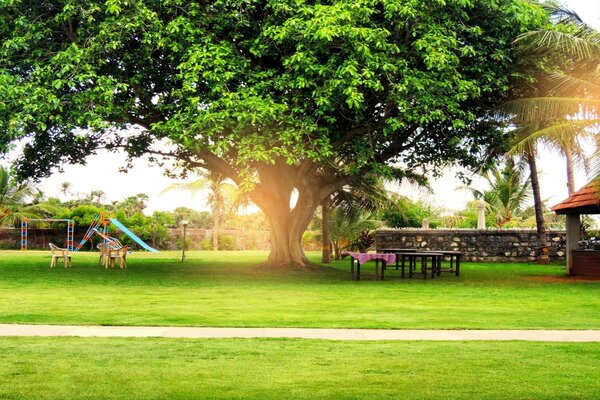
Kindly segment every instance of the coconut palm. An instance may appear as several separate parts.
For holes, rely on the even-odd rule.
[[[349,248],[360,234],[365,231],[371,231],[381,226],[381,222],[370,218],[365,212],[359,212],[350,216],[346,214],[339,208],[333,210],[330,214],[330,231],[333,254],[335,260],[339,260],[343,252]]]
[[[66,201],[68,195],[71,193],[71,188],[72,186],[70,182],[64,181],[60,183],[60,191],[63,196],[63,197]]]
[[[557,29],[533,31],[522,35],[517,42],[526,52],[534,52],[558,65],[559,70],[546,74],[539,89],[540,96],[525,98],[510,102],[505,105],[504,111],[512,116],[512,121],[528,130],[528,134],[523,136],[515,147],[518,148],[541,139],[550,144],[561,148],[567,158],[569,173],[569,189],[574,190],[572,175],[573,163],[570,158],[583,154],[580,150],[578,139],[582,135],[588,135],[597,140],[600,127],[600,33],[583,22],[576,13],[563,8],[552,8],[558,22]]]
[[[503,167],[494,166],[488,171],[482,174],[490,186],[490,189],[481,191],[482,190],[470,189],[476,199],[480,199],[485,202],[487,210],[495,215],[498,225],[502,226],[515,220],[525,207],[531,196],[531,181],[529,176],[525,176],[524,171],[527,166],[526,162],[521,159],[515,162],[514,158],[508,158],[505,162]]]
[[[10,169],[0,165],[0,225],[9,226],[13,226],[24,218],[38,218],[43,214],[51,212],[54,207],[42,202],[32,204],[33,200],[39,197],[41,193],[34,185],[31,181],[18,182],[11,173]]]
[[[544,145],[562,153],[566,160],[567,186],[569,195],[575,192],[574,168],[577,163],[589,171],[589,159],[579,142],[584,139],[598,140],[600,93],[600,34],[586,24],[573,11],[552,5],[548,7],[558,21],[555,29],[534,31],[522,35],[517,41],[524,51],[535,53],[559,67],[556,71],[546,74],[537,90],[540,95],[521,99],[509,103],[504,106],[504,111],[510,115],[513,123],[520,127],[516,131],[517,140],[510,153],[523,155],[530,166],[538,240],[539,263],[545,263],[547,259],[546,231],[538,180],[536,161],[536,149]],[[598,149],[592,159],[598,160]],[[600,177],[600,167],[595,174]]]
[[[89,193],[88,198],[89,201],[99,207],[102,205],[102,200],[106,198],[106,195],[104,191],[100,190],[94,190]]]
[[[332,246],[336,257],[339,258],[339,246],[332,241],[331,223],[340,223],[340,218],[347,218],[344,222],[353,225],[357,222],[364,213],[372,213],[385,207],[398,206],[397,196],[386,189],[382,178],[376,175],[370,174],[358,177],[342,188],[329,196],[321,202],[322,218],[322,238],[323,250],[321,263],[330,263]],[[388,171],[390,177],[399,182],[406,181],[413,184],[426,187],[427,183],[423,175],[392,168]],[[370,220],[369,224],[375,220]]]
[[[161,193],[174,190],[187,191],[193,194],[204,191],[208,191],[208,196],[207,200],[211,207],[213,222],[213,230],[212,246],[213,250],[218,250],[219,246],[218,241],[218,235],[220,228],[220,222],[224,213],[237,211],[237,207],[248,205],[248,200],[247,196],[243,196],[236,186],[228,182],[226,177],[219,173],[198,171],[199,179],[191,182],[172,184]]]
[[[321,202],[322,218],[322,239],[323,249],[321,263],[329,263],[331,260],[331,251],[334,250],[336,259],[339,259],[340,246],[337,240],[340,236],[339,227],[340,222],[343,226],[349,225],[354,226],[358,221],[361,214],[365,212],[373,212],[383,205],[389,203],[382,180],[373,176],[367,175],[355,180],[350,184],[335,192]],[[333,223],[339,224],[334,227],[330,226]],[[347,219],[341,222],[342,217]],[[331,234],[333,228],[334,235]]]

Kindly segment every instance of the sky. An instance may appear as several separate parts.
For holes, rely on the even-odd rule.
[[[149,164],[145,158],[138,159],[133,163],[133,168],[126,173],[119,172],[119,168],[125,165],[125,155],[101,151],[96,155],[88,157],[85,165],[66,165],[63,173],[56,173],[40,182],[40,187],[47,196],[64,198],[61,193],[61,182],[70,182],[72,189],[69,199],[86,195],[93,191],[100,190],[106,193],[106,201],[116,201],[141,193],[147,194],[150,199],[145,213],[151,213],[157,210],[172,210],[179,206],[189,207],[198,210],[209,210],[205,194],[191,195],[185,192],[173,191],[162,194],[161,192],[176,181],[164,176],[164,170],[157,166]],[[454,176],[456,171],[448,171],[443,177],[431,181],[432,192],[417,189],[407,184],[395,189],[400,193],[414,200],[421,199],[440,207],[451,210],[460,210],[473,198],[468,190],[460,189],[464,184]],[[559,155],[546,151],[541,151],[539,161],[541,194],[543,199],[547,199],[550,206],[556,204],[567,197],[565,162]],[[600,0],[562,0],[563,4],[576,11],[587,23],[600,29]],[[588,181],[584,172],[579,171],[576,176],[576,186],[580,187]],[[475,179],[472,186],[479,189],[485,188],[483,181]]]

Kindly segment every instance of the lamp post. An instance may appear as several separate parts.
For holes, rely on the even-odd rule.
[[[185,253],[186,247],[186,233],[189,222],[188,220],[182,220],[181,223],[183,227],[183,236],[182,255],[182,263],[185,261],[186,257]]]

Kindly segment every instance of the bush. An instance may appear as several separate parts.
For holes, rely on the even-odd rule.
[[[321,232],[315,231],[306,231],[303,235],[301,242],[304,249],[309,251],[314,250],[320,250],[322,245],[322,239]]]
[[[219,250],[229,251],[232,250],[237,250],[236,241],[236,237],[233,235],[219,234],[218,239]],[[211,251],[213,249],[212,244],[212,235],[207,239],[201,241],[200,246],[201,250]]]
[[[219,246],[219,250],[229,251],[230,250],[236,250],[236,237],[232,235],[219,234],[218,238]]]

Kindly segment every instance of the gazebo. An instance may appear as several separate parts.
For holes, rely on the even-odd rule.
[[[566,215],[566,240],[567,268],[569,275],[575,275],[600,277],[600,251],[586,250],[579,249],[579,243],[581,239],[581,227],[580,216],[583,214],[600,214],[600,182],[595,182],[591,182],[562,202],[552,207],[552,211],[560,215]]]

